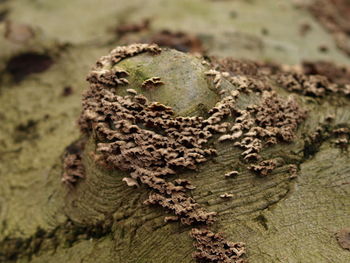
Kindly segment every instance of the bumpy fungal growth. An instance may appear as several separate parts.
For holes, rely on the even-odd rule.
[[[174,110],[186,112],[194,112],[190,108],[185,110],[174,103],[172,107],[153,100],[153,95],[170,88],[157,76],[144,75],[136,81],[131,73],[133,67],[128,60],[121,62],[122,60],[145,52],[155,56],[163,52],[157,45],[135,44],[124,47],[118,47],[100,59],[87,77],[90,86],[83,98],[83,108],[79,121],[80,129],[86,137],[91,137],[95,148],[90,154],[96,163],[108,169],[126,171],[130,175],[122,179],[129,187],[147,186],[152,190],[144,204],[162,206],[174,215],[165,217],[164,222],[178,221],[186,225],[202,224],[209,225],[215,221],[216,212],[208,211],[196,202],[187,192],[195,188],[188,179],[171,180],[171,176],[185,169],[193,170],[217,153],[212,145],[225,142],[242,149],[242,160],[252,164],[249,168],[261,176],[267,176],[278,164],[273,160],[261,161],[260,152],[264,147],[281,142],[291,142],[294,138],[297,127],[305,117],[305,112],[292,97],[284,99],[276,94],[268,84],[266,72],[277,72],[278,68],[264,65],[264,73],[256,63],[236,68],[229,64],[237,61],[227,61],[223,64],[212,61],[212,70],[207,70],[205,75],[214,82],[215,92],[211,90],[218,100],[216,104],[211,104],[202,116],[183,116]],[[243,262],[241,257],[246,253],[243,243],[232,243],[224,240],[222,236],[207,230],[192,229],[191,236],[196,240],[195,247],[199,250],[193,255],[199,262]],[[242,103],[241,95],[252,98],[253,104]],[[234,196],[228,192],[217,197],[228,200]],[[237,170],[225,174],[226,178],[238,176]],[[192,96],[197,96],[197,91],[185,89]],[[208,93],[199,98],[199,103],[206,99]],[[297,173],[295,168],[290,174]]]
[[[226,172],[225,177],[235,177],[239,175],[239,172],[237,171],[231,171],[227,173]]]
[[[214,154],[215,150],[203,146],[213,134],[226,132],[228,124],[221,120],[230,115],[235,99],[231,96],[226,97],[211,110],[209,118],[174,116],[174,111],[169,107],[157,102],[149,102],[146,97],[129,91],[131,95],[125,96],[119,96],[114,93],[116,87],[127,84],[125,77],[129,74],[122,69],[107,69],[106,65],[117,62],[121,59],[142,52],[149,51],[153,53],[161,51],[156,46],[134,45],[129,47],[119,47],[108,56],[103,58],[98,62],[96,67],[87,78],[90,83],[90,88],[83,98],[83,111],[79,123],[83,132],[96,135],[97,145],[95,157],[97,162],[106,167],[113,169],[118,169],[130,172],[130,179],[123,179],[127,184],[133,186],[139,182],[148,186],[155,191],[145,203],[150,204],[158,204],[174,212],[184,224],[203,223],[213,223],[215,212],[207,212],[196,203],[192,198],[187,196],[185,191],[192,188],[189,182],[185,181],[168,182],[163,178],[169,175],[175,174],[178,168],[196,169],[197,165],[207,160],[207,156]],[[157,77],[152,80],[160,81]]]
[[[213,77],[215,87],[220,91],[223,79],[227,80],[237,88],[234,92],[233,98],[237,98],[240,93],[254,93],[261,98],[259,103],[255,105],[251,105],[243,109],[234,108],[232,114],[234,121],[230,127],[228,132],[219,137],[218,142],[230,141],[234,141],[234,145],[243,149],[242,155],[243,159],[249,162],[255,162],[261,159],[259,154],[264,147],[282,142],[291,142],[294,138],[297,127],[306,118],[306,112],[300,108],[298,104],[293,97],[285,99],[277,95],[271,88],[268,75],[276,75],[281,74],[282,70],[280,66],[271,64],[264,64],[246,61],[240,61],[232,59],[219,59],[213,58],[212,65],[215,69],[208,71],[206,75]],[[263,175],[265,175],[274,169],[264,169]],[[250,169],[260,174],[254,167],[256,166],[251,166]],[[329,88],[328,81],[324,86]],[[256,168],[263,166],[257,164]],[[304,75],[300,74],[300,76],[307,77]]]
[[[85,176],[85,170],[84,166],[82,162],[82,155],[85,145],[85,141],[81,139],[73,143],[69,146],[66,149],[66,151],[63,157],[63,167],[62,182],[70,186],[72,186],[76,184],[79,180],[84,178]]]
[[[145,80],[142,84],[142,88],[149,89],[155,88],[159,86],[164,84],[159,77],[152,77],[152,78]]]
[[[197,251],[193,253],[193,257],[197,259],[199,262],[230,263],[243,263],[246,261],[241,257],[246,253],[244,243],[237,243],[226,241],[221,234],[216,234],[209,230],[205,229],[201,229],[193,228],[191,232],[191,236],[197,241],[193,244],[196,247]]]
[[[228,199],[233,197],[234,195],[233,194],[225,193],[219,196],[224,199],[228,198]]]
[[[323,61],[311,62],[306,61],[302,63],[301,67],[280,69],[276,75],[277,82],[288,91],[297,92],[307,96],[319,97],[323,97],[328,94],[336,93],[341,94],[346,96],[350,95],[350,68],[346,66],[339,66],[332,63]]]
[[[218,124],[224,115],[213,120],[213,116],[205,121],[199,117],[173,117],[174,113],[171,108],[156,102],[149,103],[145,97],[141,95],[123,97],[116,95],[102,84],[92,82],[89,90],[84,99],[83,105],[84,109],[80,120],[80,124],[84,131],[96,134],[97,139],[96,160],[102,165],[114,169],[129,171],[132,178],[154,189],[158,193],[152,193],[147,203],[152,204],[159,204],[175,212],[176,215],[180,216],[183,223],[190,224],[194,222],[201,222],[208,223],[212,222],[214,213],[205,212],[192,198],[186,196],[184,191],[190,188],[189,184],[184,182],[167,182],[162,177],[176,173],[177,168],[195,169],[198,164],[206,161],[208,155],[215,154],[215,150],[210,148],[202,149],[203,144],[212,136],[212,132],[219,131],[223,127]]]
[[[344,249],[350,250],[350,229],[348,228],[344,228],[340,230],[336,233],[336,238],[340,246]]]
[[[327,92],[330,93],[337,92],[337,88],[335,84],[331,84],[326,77],[319,75],[314,75],[308,76],[301,73],[293,72],[288,72],[282,73],[278,76],[278,83],[288,90],[295,92],[299,92],[304,95],[307,95],[317,97],[321,97],[325,96]]]
[[[342,127],[344,128],[340,128],[333,130],[333,133],[336,137],[335,144],[341,147],[341,148],[345,148],[349,145],[350,139],[350,129],[346,127]]]
[[[341,65],[337,65],[331,62],[327,61],[321,61],[323,60],[314,62],[308,61],[304,61],[301,66],[302,66],[302,72],[307,75],[321,75],[327,77],[327,78],[330,82],[335,83],[341,85],[349,85],[350,83],[350,68],[349,66]]]
[[[286,142],[290,142],[294,139],[294,135],[297,128],[300,123],[304,120],[306,116],[306,112],[300,108],[298,104],[293,97],[289,97],[286,101],[277,96],[277,94],[273,92],[263,92],[263,102],[259,105],[254,107],[252,111],[255,115],[255,120],[257,125],[255,132],[259,137],[266,138],[268,143],[274,144],[276,140],[280,140]],[[262,128],[264,129],[259,129],[258,127]],[[254,133],[254,130],[251,132]]]
[[[263,177],[268,175],[269,174],[276,168],[278,164],[277,161],[272,159],[273,160],[265,160],[260,162],[260,163],[256,165],[252,165],[251,164],[250,169],[259,175]]]
[[[289,164],[289,168],[290,178],[292,179],[297,177],[298,175],[298,168],[295,164],[291,164],[290,166]]]

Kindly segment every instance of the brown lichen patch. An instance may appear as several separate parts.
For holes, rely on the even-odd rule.
[[[336,238],[340,246],[344,249],[350,250],[350,228],[344,228],[340,230],[336,233]]]
[[[159,77],[153,77],[151,78],[146,80],[142,83],[141,87],[145,89],[150,90],[158,87],[162,85],[164,85],[164,81],[163,83]]]
[[[240,91],[246,93],[253,92],[271,91],[271,80],[275,80],[283,87],[289,91],[293,92],[297,92],[307,96],[322,97],[328,94],[337,93],[345,95],[350,95],[350,67],[337,65],[330,62],[324,61],[318,61],[312,62],[308,61],[304,61],[302,65],[293,67],[271,63],[264,63],[247,60],[240,60],[229,58],[221,58],[211,57],[211,63],[214,69],[207,73],[209,75],[214,76],[216,81],[215,84],[221,82],[222,77],[229,73],[229,77],[225,77]]]
[[[215,69],[207,72],[207,76],[214,76],[214,83],[217,88],[221,88],[222,77],[228,80],[238,89],[233,92],[232,97],[236,98],[242,93],[254,93],[260,97],[259,104],[247,106],[244,110],[235,108],[232,111],[233,122],[226,132],[218,138],[218,142],[230,141],[234,141],[234,145],[244,150],[242,154],[243,160],[255,163],[261,159],[260,152],[264,147],[282,142],[290,142],[294,140],[296,131],[299,124],[306,118],[306,111],[300,108],[298,103],[293,97],[283,98],[278,96],[276,92],[272,91],[269,82],[272,75],[280,73],[283,69],[276,65],[254,63],[254,62],[229,59],[220,59],[212,58]],[[274,162],[264,161],[249,167],[253,171],[261,176],[265,176],[271,172],[275,167]],[[226,70],[224,73],[218,70]],[[291,172],[291,176],[296,174]],[[226,176],[230,176],[229,172]]]
[[[222,195],[221,193],[220,198],[226,199],[229,199],[233,197],[234,195],[233,194],[225,193],[223,194]]]
[[[123,181],[129,186],[134,186],[139,187],[139,185],[137,181],[138,180],[132,179],[134,178],[125,177],[121,180]]]
[[[215,112],[205,123],[202,117],[172,117],[173,113],[171,108],[156,102],[150,103],[142,95],[121,97],[114,94],[105,86],[92,82],[89,90],[85,96],[83,103],[84,109],[80,120],[80,124],[83,131],[96,134],[98,142],[96,159],[101,164],[107,167],[129,171],[132,178],[154,189],[156,193],[151,194],[147,204],[160,204],[180,216],[183,223],[188,224],[196,222],[212,222],[214,213],[205,212],[193,199],[185,195],[184,190],[192,188],[188,182],[184,181],[167,182],[161,177],[173,174],[177,168],[195,169],[198,164],[206,161],[206,156],[213,153],[212,149],[202,149],[203,144],[212,136],[212,132],[222,128],[218,124],[229,112],[224,106],[218,105]]]
[[[197,37],[191,34],[190,34],[183,32],[174,32],[167,30],[163,30],[153,35],[150,40],[151,43],[155,43],[159,45],[159,46],[172,48],[183,52],[200,53],[201,55],[204,51],[204,49],[201,40]]]
[[[226,172],[225,177],[235,177],[239,175],[239,172],[237,171],[231,171],[227,173]]]
[[[304,74],[309,75],[321,75],[327,77],[328,80],[333,83],[341,85],[349,85],[350,83],[350,67],[337,65],[331,62],[325,61],[315,61],[317,62],[304,61],[302,64],[302,69]]]
[[[123,59],[134,56],[138,54],[147,52],[153,55],[160,54],[161,50],[158,45],[154,44],[144,44],[136,43],[138,44],[133,44],[126,46],[119,46],[114,49],[106,56],[101,57],[97,62],[95,68],[94,66],[94,70],[100,70],[107,66],[112,66],[117,63]]]
[[[289,178],[292,179],[298,177],[298,169],[297,165],[293,164],[290,164],[288,168],[289,174],[290,174]]]
[[[85,170],[84,166],[82,162],[82,156],[86,141],[82,139],[79,140],[73,143],[66,148],[66,151],[63,157],[63,167],[62,182],[70,186],[73,186],[77,184],[79,180],[85,178]]]
[[[249,169],[258,174],[259,176],[264,177],[268,175],[277,167],[278,163],[276,160],[272,159],[273,160],[266,160],[259,162],[259,164],[250,166]]]
[[[339,128],[335,129],[332,131],[335,137],[336,137],[335,141],[334,141],[336,145],[342,148],[347,148],[348,144],[349,146],[350,138],[350,129],[346,127],[342,127],[344,128]]]
[[[320,97],[330,94],[335,94],[350,95],[350,68],[346,66],[341,66],[325,61],[315,61],[317,62],[304,61],[300,67],[286,68],[277,73],[276,76],[277,83],[289,91],[293,92],[297,92],[307,96]]]
[[[309,5],[309,9],[312,14],[332,35],[339,49],[343,51],[348,55],[350,55],[350,20],[348,19],[350,15],[350,5],[349,1],[345,0],[316,0],[315,2]]]
[[[121,24],[116,27],[115,32],[120,37],[125,35],[129,33],[134,33],[148,30],[150,25],[150,19],[143,19],[143,20],[137,23],[125,23]]]
[[[219,77],[224,77],[236,87],[238,88],[238,91],[247,93],[252,92],[261,92],[267,90],[271,90],[271,87],[269,81],[271,79],[270,75],[275,74],[281,70],[279,65],[271,63],[263,63],[242,59],[241,60],[230,58],[221,58],[211,57],[211,64],[214,69],[211,71],[216,73],[216,78],[219,79]]]
[[[177,216],[168,216],[164,218],[164,221],[165,223],[178,221],[179,219],[179,217]]]
[[[217,66],[220,71],[226,71],[233,75],[242,75],[255,76],[258,74],[259,68],[257,64],[255,62],[247,60],[239,60],[231,58],[212,58],[212,63],[213,63]]]
[[[87,78],[88,81],[92,83],[98,83],[111,86],[127,85],[129,83],[127,79],[125,78],[129,75],[128,74],[125,70],[119,68],[115,68],[111,70],[92,70],[89,74]]]
[[[201,208],[198,203],[196,203],[194,199],[190,197],[186,196],[184,192],[174,190],[174,191],[169,193],[168,195],[164,195],[156,193],[150,194],[149,199],[144,204],[155,204],[160,205],[165,208],[175,213],[179,218],[182,224],[189,225],[196,223],[210,224],[214,222],[214,218],[216,214],[215,212],[208,212]]]
[[[290,142],[294,139],[297,128],[300,123],[304,120],[306,116],[306,112],[302,110],[296,101],[293,97],[289,97],[286,99],[279,97],[276,93],[272,92],[264,92],[262,96],[263,100],[261,104],[252,108],[252,112],[254,113],[255,117],[255,121],[257,125],[256,132],[259,137],[266,137],[268,140],[268,142],[274,142],[273,138],[277,139],[284,142]]]
[[[227,96],[209,111],[209,118],[174,116],[174,111],[169,107],[158,102],[149,102],[143,95],[117,96],[114,89],[118,87],[120,81],[127,73],[120,70],[115,66],[110,69],[101,65],[111,65],[111,61],[115,62],[125,57],[125,50],[133,51],[126,56],[134,55],[136,49],[147,51],[150,46],[137,47],[120,47],[112,51],[110,55],[102,58],[97,66],[88,77],[90,88],[83,97],[83,110],[79,122],[82,131],[96,137],[97,145],[95,156],[97,162],[108,168],[129,171],[132,179],[149,187],[154,190],[145,203],[160,205],[175,213],[184,224],[203,223],[213,223],[215,213],[206,211],[202,208],[189,196],[185,192],[194,188],[187,180],[176,180],[172,182],[166,181],[165,177],[175,174],[178,169],[196,169],[197,165],[206,161],[209,156],[215,153],[214,149],[204,147],[208,140],[216,133],[222,133],[227,131],[228,123],[222,121],[232,113],[235,100],[234,96]]]
[[[337,92],[337,85],[330,83],[328,79],[324,76],[320,75],[305,75],[301,73],[293,72],[286,72],[278,75],[277,77],[277,81],[281,86],[289,91],[293,92],[297,92],[307,96],[322,97],[326,95],[326,93],[332,93]]]
[[[243,257],[246,252],[244,243],[237,243],[226,241],[222,235],[213,232],[206,229],[201,229],[193,228],[190,235],[195,240],[194,247],[198,250],[193,253],[193,257],[199,262],[232,263],[241,263],[246,262]]]
[[[130,94],[133,95],[137,95],[137,91],[133,89],[129,89],[125,90]]]
[[[221,83],[222,73],[218,71],[212,69],[210,70],[205,73],[207,76],[211,76],[214,77],[213,81],[216,89],[219,89],[221,85]]]
[[[279,141],[284,142],[291,142],[294,138],[298,125],[305,119],[306,115],[305,111],[301,109],[296,101],[291,97],[284,99],[278,96],[275,92],[263,91],[260,105],[253,105],[248,107],[248,110],[239,111],[237,109],[235,123],[231,129],[236,135],[233,139],[241,138],[240,140],[235,142],[234,145],[243,149],[242,155],[244,160],[251,162],[258,161],[260,158],[259,152],[266,146],[275,144]]]
[[[48,55],[44,54],[40,54],[32,52],[27,52],[29,53],[24,53],[13,57],[8,61],[6,67],[6,71],[10,73],[15,81],[21,81],[27,76],[34,73],[40,73],[45,71],[51,67],[54,62],[52,58]]]

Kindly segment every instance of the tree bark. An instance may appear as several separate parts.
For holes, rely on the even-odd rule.
[[[155,32],[138,33],[110,44],[111,35],[102,33],[97,44],[89,42],[95,40],[83,23],[77,26],[83,32],[76,38],[68,33],[55,39],[48,33],[49,26],[25,43],[17,44],[5,39],[0,93],[1,144],[0,187],[0,261],[9,262],[192,262],[193,240],[189,234],[192,227],[176,222],[164,223],[164,217],[174,215],[162,207],[143,205],[151,190],[142,184],[139,188],[129,187],[121,180],[130,174],[124,171],[105,169],[96,163],[91,153],[96,151],[94,137],[89,137],[83,153],[83,162],[87,176],[71,188],[61,182],[65,149],[82,136],[75,123],[81,111],[81,91],[86,89],[85,76],[92,62],[117,44],[142,39],[142,34],[151,35]],[[267,177],[259,177],[249,169],[250,163],[242,159],[242,150],[233,146],[233,142],[217,142],[218,134],[209,144],[217,150],[217,155],[208,159],[195,170],[185,170],[170,179],[189,179],[196,188],[188,193],[206,210],[218,213],[216,222],[210,228],[216,232],[221,232],[229,241],[246,243],[249,262],[349,262],[350,252],[340,246],[335,235],[338,231],[350,226],[350,197],[349,153],[334,143],[340,138],[333,130],[350,126],[350,99],[343,94],[329,93],[320,98],[289,91],[276,81],[275,74],[263,76],[282,99],[292,94],[301,108],[307,110],[307,118],[298,126],[295,139],[290,143],[280,142],[261,151],[262,160],[276,159],[279,165]],[[224,36],[226,27],[220,22],[202,41],[209,55],[220,55],[268,60],[291,64],[307,59],[327,58],[335,62],[350,63],[347,57],[335,49],[326,54],[319,54],[312,50],[321,38],[330,46],[334,46],[333,41],[305,11],[293,9],[290,3],[278,7],[268,1],[264,4],[233,3],[242,14],[261,10],[265,15],[254,19],[255,29],[263,22],[272,33],[271,39],[261,39],[249,29],[240,29],[240,34]],[[126,88],[138,89],[144,80],[153,77],[160,77],[165,85],[157,92],[144,92],[150,101],[158,101],[172,107],[179,116],[202,116],[220,100],[211,77],[205,74],[210,68],[198,58],[177,51],[163,50],[160,56],[141,54],[122,61],[117,65],[129,72],[129,85],[120,91],[122,96],[126,95]],[[47,71],[30,75],[17,83],[6,67],[9,60],[19,54],[30,52],[48,55],[55,62]],[[310,37],[312,44],[288,30],[282,38],[283,55],[279,54],[271,43],[275,39],[274,30],[283,34],[275,23],[266,18],[272,5],[277,11],[272,17],[287,25],[294,17],[309,20],[314,27]],[[174,3],[188,21],[201,21],[199,29],[188,29],[192,34],[205,33],[208,18],[219,19],[230,4],[209,2],[205,5],[189,0],[195,11],[186,14],[188,8]],[[15,14],[48,12],[35,10],[29,1],[24,9],[15,1],[6,4]],[[261,100],[250,93],[239,96],[238,105],[242,109]],[[265,54],[257,45],[249,51],[243,47],[250,43],[257,44],[264,41]],[[162,18],[154,22],[155,28],[160,27],[165,16],[163,7],[157,7]],[[233,91],[236,87],[224,78],[221,85]],[[290,165],[296,165],[298,177],[291,178]],[[224,177],[231,170],[237,170],[240,175],[230,178]],[[124,7],[115,8],[116,12],[122,13],[130,7],[126,3]],[[258,78],[242,71],[239,75],[252,79]],[[294,50],[302,47],[309,51],[302,55]],[[89,15],[89,21],[98,19],[98,13]],[[74,90],[72,95],[64,95],[66,88]],[[225,193],[233,194],[232,198],[220,198]],[[150,10],[158,4],[152,2],[145,10]],[[71,47],[62,45],[66,41],[73,43]],[[113,23],[102,21],[103,28]],[[180,29],[187,27],[184,22],[178,24]],[[192,17],[195,12],[201,18],[196,20]],[[83,5],[78,0],[71,5]],[[52,26],[57,33],[61,30],[56,26]],[[68,12],[56,8],[57,13]],[[168,20],[169,26],[173,26],[174,21]],[[137,8],[136,16],[143,13]],[[243,20],[234,23],[238,27]]]

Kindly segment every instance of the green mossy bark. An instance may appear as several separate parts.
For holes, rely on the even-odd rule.
[[[231,56],[295,64],[304,59],[324,59],[349,64],[349,59],[336,49],[332,39],[305,11],[296,9],[288,2],[276,5],[274,0],[249,3],[241,1],[173,1],[150,1],[146,4],[135,0],[116,5],[114,1],[75,1],[10,1],[1,4],[0,8],[10,8],[9,20],[30,24],[41,32],[30,44],[14,45],[1,37],[0,127],[0,253],[19,252],[18,262],[184,262],[191,262],[192,241],[188,235],[188,228],[176,223],[163,223],[165,212],[162,208],[141,205],[150,191],[143,187],[136,189],[127,187],[121,180],[126,174],[117,171],[109,172],[95,166],[88,154],[83,158],[89,172],[87,181],[82,183],[75,192],[70,192],[60,183],[61,167],[61,156],[66,146],[79,138],[79,132],[75,123],[80,111],[81,92],[86,88],[84,78],[95,60],[120,42],[107,29],[123,21],[137,21],[144,17],[155,17],[150,34],[159,29],[181,30],[200,35],[210,55]],[[229,240],[247,242],[249,262],[350,262],[350,253],[339,246],[334,237],[336,230],[350,226],[350,200],[349,153],[333,146],[331,138],[325,138],[308,160],[304,158],[305,136],[315,130],[330,113],[335,115],[333,126],[350,123],[350,100],[334,96],[318,100],[299,96],[300,103],[310,111],[307,119],[300,127],[296,141],[291,144],[279,144],[262,152],[264,157],[280,158],[285,164],[267,178],[259,178],[247,171],[246,164],[239,162],[240,151],[228,144],[217,144],[219,155],[198,168],[198,172],[184,172],[178,177],[190,179],[197,187],[192,193],[195,199],[208,210],[220,212],[214,229],[223,231]],[[47,72],[32,75],[19,83],[14,83],[5,69],[7,60],[13,55],[30,51],[48,54],[55,59],[55,64]],[[159,76],[166,83],[154,97],[160,100],[164,94],[160,92],[176,79],[182,83],[189,83],[181,75],[167,74],[171,64],[163,69],[156,63],[130,76],[131,84],[141,82],[144,78]],[[183,100],[172,103],[170,94],[164,101],[180,111],[185,108],[184,114],[197,114],[198,102],[190,108]],[[142,55],[120,63],[131,71],[148,55]],[[286,165],[293,163],[300,167],[298,178],[290,180]],[[298,34],[299,26],[303,22],[312,24],[312,31],[304,38]],[[178,54],[196,63],[195,71],[202,75],[204,69],[199,60]],[[233,169],[241,171],[239,177],[228,179],[223,174]],[[72,86],[74,93],[67,97],[61,96],[64,86]],[[79,18],[73,27],[68,19],[52,20],[53,16]],[[219,195],[227,192],[235,194],[232,200],[222,200]],[[208,107],[212,106],[214,99],[210,95],[201,102]],[[325,54],[318,51],[320,43],[330,47],[330,51]],[[195,75],[197,86],[207,78]],[[97,187],[83,192],[89,181]],[[270,35],[261,36],[261,28],[268,28]],[[23,133],[17,128],[21,125],[29,128]],[[74,221],[75,225],[71,226],[67,219]],[[0,29],[4,31],[4,23],[0,23]],[[94,146],[89,144],[86,152]]]

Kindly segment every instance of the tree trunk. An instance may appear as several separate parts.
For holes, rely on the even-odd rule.
[[[174,211],[155,205],[143,204],[149,195],[158,191],[139,181],[140,187],[129,187],[123,179],[130,177],[130,170],[104,167],[96,159],[98,138],[95,130],[82,134],[76,124],[81,112],[81,92],[88,90],[84,79],[96,59],[106,54],[117,45],[158,40],[160,29],[182,30],[189,36],[171,36],[167,45],[185,51],[200,51],[211,57],[205,64],[203,58],[168,49],[162,49],[161,54],[153,55],[146,52],[120,61],[116,65],[130,74],[126,78],[129,84],[117,88],[117,94],[124,97],[128,95],[127,89],[131,88],[146,96],[150,102],[156,101],[173,108],[176,116],[199,116],[209,119],[208,111],[230,92],[220,94],[213,76],[207,72],[215,67],[218,72],[229,72],[220,76],[219,88],[228,91],[241,90],[236,102],[237,109],[246,110],[249,105],[264,105],[264,94],[272,89],[280,99],[281,106],[286,104],[289,96],[293,96],[298,107],[292,113],[300,112],[293,140],[287,141],[277,137],[278,144],[264,147],[259,153],[261,161],[245,161],[242,148],[234,146],[235,141],[219,141],[221,133],[215,133],[203,147],[215,148],[217,152],[194,169],[177,169],[175,175],[165,177],[167,181],[186,178],[197,188],[185,192],[207,211],[217,213],[215,223],[208,225],[211,231],[222,234],[229,241],[245,243],[249,262],[350,262],[348,233],[346,228],[350,228],[350,159],[347,149],[349,139],[350,107],[348,92],[350,80],[348,68],[338,75],[315,69],[317,74],[326,75],[326,83],[309,80],[315,72],[306,67],[293,68],[283,65],[323,59],[336,63],[349,64],[349,58],[336,48],[332,38],[305,9],[298,9],[291,3],[227,1],[150,1],[146,4],[135,0],[117,5],[108,1],[77,1],[54,3],[8,1],[0,4],[0,11],[9,9],[8,22],[0,22],[2,55],[0,53],[0,120],[0,179],[0,262],[194,262],[195,241],[189,234],[194,227],[203,228],[201,224],[186,225],[179,222],[164,222],[165,216],[174,216]],[[72,184],[62,183],[62,176],[67,171],[64,165],[68,155],[74,153],[82,156],[83,178],[74,177]],[[129,23],[140,23],[141,18],[151,18],[151,27],[122,35],[116,35],[111,28]],[[282,76],[289,76],[293,72],[307,79],[298,91],[291,88]],[[149,89],[141,88],[143,81],[157,76],[165,84]],[[275,166],[265,175],[260,168],[254,169],[262,160],[273,160]],[[305,36],[298,34],[302,24],[311,24],[311,31]],[[258,91],[243,87],[246,83],[241,78],[264,89]],[[327,53],[319,52],[320,41],[330,49]],[[64,17],[78,17],[73,27]],[[230,171],[239,171],[237,176],[225,177]],[[265,62],[255,63],[237,59],[242,58]],[[80,141],[85,141],[85,148],[78,150]],[[234,117],[227,117],[231,126],[235,123]],[[64,18],[50,23],[55,15]],[[235,58],[230,60],[223,60],[212,56]],[[345,237],[339,242],[342,233]]]

